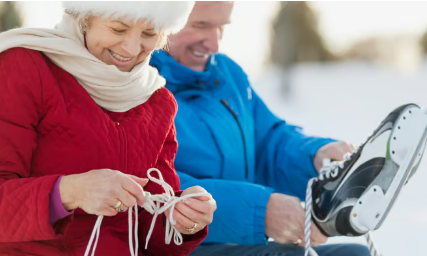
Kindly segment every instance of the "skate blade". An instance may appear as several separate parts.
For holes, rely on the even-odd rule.
[[[415,160],[417,159],[417,155],[423,150],[422,147],[426,142],[427,136],[427,126],[424,130],[423,134],[414,152],[413,153],[409,163],[404,166],[399,167],[399,169],[398,173],[400,173],[404,170],[404,174],[399,183],[388,205],[388,206],[382,215],[382,217],[378,223],[375,228],[375,230],[379,229],[387,217],[390,211],[394,205],[402,189],[406,183],[408,179],[409,174],[411,173],[415,165]],[[387,194],[391,193],[387,190]],[[422,160],[421,158],[420,161]]]

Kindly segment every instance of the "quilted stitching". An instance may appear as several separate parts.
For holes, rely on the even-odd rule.
[[[49,194],[58,176],[85,172],[94,169],[108,168],[143,177],[149,168],[156,167],[161,171],[166,181],[178,192],[179,182],[173,164],[177,148],[175,129],[173,122],[178,107],[172,95],[166,88],[158,89],[146,103],[124,113],[114,113],[100,109],[73,77],[55,65],[39,53],[31,50],[17,48],[0,53],[0,138],[0,228],[0,252],[19,251],[44,255],[64,255],[66,250],[70,255],[82,255],[90,235],[96,216],[91,216],[77,209],[71,219],[56,224],[55,230],[66,230],[65,234],[57,234],[48,222]],[[107,218],[103,224],[97,251],[99,255],[110,255],[121,254],[129,250],[127,240],[127,215],[119,215]],[[207,230],[198,233],[181,246],[164,246],[164,225],[159,217],[147,252],[140,251],[140,255],[185,255],[192,251],[206,236]],[[140,219],[140,239],[144,240],[153,216],[141,210]],[[163,192],[161,187],[150,182],[144,189],[154,194]],[[44,241],[40,243],[28,241]]]

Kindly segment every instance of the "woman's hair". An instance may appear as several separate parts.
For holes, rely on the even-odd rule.
[[[79,25],[80,31],[83,34],[85,34],[87,30],[90,26],[90,21],[93,16],[93,15],[89,13],[84,15],[76,14],[78,13],[71,12],[66,9],[65,8],[64,12],[74,17]],[[167,36],[164,32],[160,31],[159,34],[159,38],[156,46],[156,50],[158,50],[163,49],[167,47],[167,41],[168,37]]]

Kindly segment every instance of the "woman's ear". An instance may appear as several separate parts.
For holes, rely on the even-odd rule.
[[[77,20],[80,32],[84,35],[85,35],[90,26],[90,23],[92,16],[89,15],[85,15],[84,17],[82,17],[79,15],[78,14],[76,18]]]

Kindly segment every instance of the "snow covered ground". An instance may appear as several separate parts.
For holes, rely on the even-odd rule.
[[[331,137],[344,140],[356,144],[362,143],[388,113],[399,105],[411,102],[427,107],[427,65],[412,73],[400,73],[374,64],[351,62],[325,65],[313,64],[300,65],[291,71],[289,78],[292,85],[292,93],[290,97],[286,98],[280,93],[279,70],[273,67],[267,69],[253,84],[255,90],[275,114],[291,123],[301,125],[308,134]],[[374,238],[378,247],[385,256],[427,255],[426,245],[427,229],[427,161],[425,156],[418,172],[404,189],[391,212],[380,230],[374,232]],[[328,243],[353,242],[365,243],[364,238],[331,238]]]

